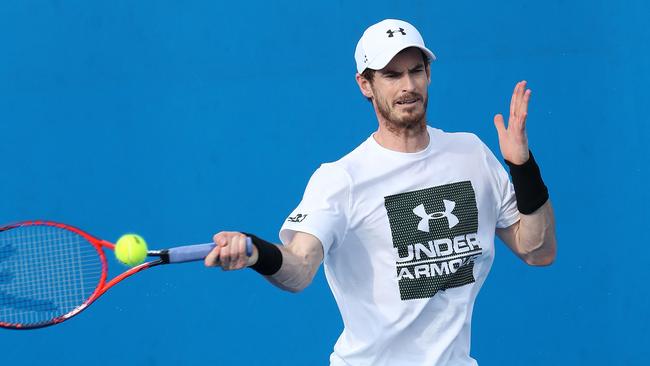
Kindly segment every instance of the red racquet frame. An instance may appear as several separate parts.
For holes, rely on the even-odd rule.
[[[60,323],[82,312],[109,289],[121,281],[145,269],[169,262],[166,258],[166,250],[156,251],[148,251],[147,256],[158,256],[162,258],[143,263],[129,269],[107,282],[108,272],[108,264],[104,247],[114,251],[115,244],[91,235],[84,231],[76,227],[62,223],[50,221],[35,220],[33,221],[24,221],[5,226],[0,228],[0,232],[24,226],[51,226],[71,231],[81,236],[89,242],[95,249],[100,258],[101,266],[101,272],[99,281],[93,293],[81,304],[67,313],[53,318],[49,321],[35,324],[27,324],[9,323],[0,321],[0,327],[15,329],[33,329],[40,328]]]

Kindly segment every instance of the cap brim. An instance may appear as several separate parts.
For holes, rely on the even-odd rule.
[[[420,49],[429,57],[430,61],[436,60],[436,56],[427,48],[418,44],[404,44],[386,51],[380,54],[367,64],[366,68],[377,70],[383,69],[398,53],[407,48],[412,47],[416,47]],[[360,73],[364,70],[361,70]]]

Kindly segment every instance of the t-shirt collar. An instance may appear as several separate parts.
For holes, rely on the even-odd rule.
[[[397,151],[384,147],[378,143],[374,137],[375,131],[370,135],[367,141],[370,146],[373,150],[379,151],[380,153],[385,154],[399,158],[406,159],[417,159],[427,155],[431,152],[433,144],[433,130],[430,126],[426,126],[429,137],[429,141],[427,146],[423,149],[416,152],[403,152]]]

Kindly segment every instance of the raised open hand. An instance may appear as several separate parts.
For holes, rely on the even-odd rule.
[[[523,80],[516,84],[511,98],[510,111],[507,129],[504,123],[504,117],[500,114],[496,114],[494,118],[494,123],[497,130],[500,148],[503,158],[514,164],[520,165],[526,162],[529,158],[528,141],[526,131],[526,122],[528,105],[531,95],[531,90],[526,88],[527,81]]]

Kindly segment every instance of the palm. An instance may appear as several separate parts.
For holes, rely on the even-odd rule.
[[[507,128],[506,128],[502,114],[495,115],[494,120],[498,135],[500,148],[503,158],[515,164],[520,165],[526,162],[529,158],[528,141],[526,133],[526,121],[528,104],[531,94],[531,89],[526,90],[526,81],[521,81],[515,86],[511,100],[510,111]]]

